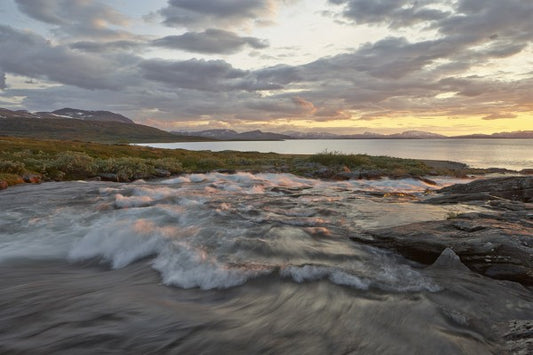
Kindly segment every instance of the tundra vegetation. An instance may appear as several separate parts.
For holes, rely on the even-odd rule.
[[[39,140],[26,138],[0,137],[0,179],[6,186],[26,182],[58,181],[86,179],[107,180],[125,182],[141,179],[159,178],[186,173],[202,173],[214,171],[229,173],[237,171],[287,173],[313,178],[344,180],[348,179],[389,177],[393,178],[414,177],[437,175],[464,176],[466,174],[480,172],[459,164],[432,164],[424,161],[358,154],[343,154],[335,152],[325,152],[313,155],[304,155],[226,151],[219,152],[203,151],[191,151],[180,149],[163,149],[123,144],[106,144],[75,141]]]

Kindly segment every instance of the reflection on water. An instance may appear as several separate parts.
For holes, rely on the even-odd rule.
[[[425,268],[390,252],[355,243],[349,237],[375,227],[399,225],[415,221],[442,219],[451,211],[460,212],[475,208],[467,205],[441,207],[418,204],[428,186],[417,180],[322,182],[286,174],[195,174],[157,182],[125,184],[99,183],[52,183],[15,187],[0,193],[0,273],[4,275],[0,303],[0,351],[87,352],[109,351],[171,353],[407,353],[495,353],[503,348],[502,338],[511,321],[533,319],[532,293],[516,284],[484,278],[452,264]],[[378,194],[374,192],[404,192],[404,194]],[[438,180],[441,187],[454,181]]]
[[[533,139],[369,139],[349,140],[337,139],[335,140],[289,140],[276,142],[266,141],[169,143],[139,144],[162,148],[218,151],[227,150],[269,152],[295,154],[314,154],[326,151],[336,151],[348,154],[358,154],[381,155],[403,158],[457,161],[465,163],[472,167],[479,168],[487,168],[494,167],[520,170],[533,167]]]

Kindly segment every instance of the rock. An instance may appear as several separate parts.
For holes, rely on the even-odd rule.
[[[216,172],[224,174],[236,174],[237,171],[234,169],[217,169]]]
[[[40,175],[32,174],[26,174],[22,176],[24,177],[23,178],[24,182],[29,183],[41,183],[41,179],[42,179]]]
[[[436,204],[455,204],[467,202],[478,201],[489,201],[495,198],[486,192],[481,192],[479,193],[467,193],[461,194],[457,193],[453,194],[446,194],[442,196],[433,197],[423,201],[423,203]]]
[[[160,169],[156,168],[153,175],[156,177],[167,177],[171,176],[171,174],[168,170],[162,169]]]
[[[0,190],[7,189],[8,185],[6,181],[0,180]]]
[[[527,211],[518,212],[510,211],[492,215],[478,213],[442,221],[435,221],[418,223],[366,232],[373,238],[354,236],[350,239],[366,244],[394,250],[408,258],[424,264],[433,264],[446,248],[452,249],[460,258],[464,264],[472,270],[492,278],[516,281],[526,285],[533,285],[533,223]]]
[[[433,268],[438,268],[455,269],[459,271],[470,271],[461,261],[460,257],[450,248],[443,249],[443,251],[434,263],[429,267]]]
[[[379,170],[362,170],[359,175],[360,178],[365,179],[372,180],[381,179],[384,175],[383,171]]]
[[[119,178],[117,174],[111,173],[102,173],[98,175],[101,179],[103,181],[108,181],[119,182]]]
[[[501,198],[514,201],[529,202],[533,202],[533,176],[527,176],[523,177],[508,177],[488,179],[477,180],[467,184],[457,184],[438,190],[437,193],[466,195],[481,194],[478,196],[487,196],[491,199]]]
[[[521,174],[528,175],[533,175],[533,169],[524,169],[520,171]]]
[[[436,186],[437,184],[436,182],[430,179],[423,177],[418,177],[419,180],[427,184],[432,186]]]

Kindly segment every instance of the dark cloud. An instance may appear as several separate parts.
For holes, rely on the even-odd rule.
[[[6,87],[6,74],[2,72],[0,72],[0,90],[4,90]]]
[[[131,33],[112,28],[114,26],[122,26],[128,23],[128,18],[110,6],[98,1],[76,0],[15,0],[20,11],[33,18],[39,21],[59,27],[54,32],[59,36],[63,37],[68,35],[77,37],[90,38],[99,38],[114,39],[131,37]]]
[[[77,53],[64,46],[54,46],[47,40],[35,34],[18,31],[9,27],[0,25],[0,67],[4,72],[17,74],[37,78],[43,78],[60,83],[91,89],[118,89],[130,83],[135,78],[129,71],[131,67],[137,60],[133,57],[114,57],[94,56]]]
[[[154,41],[153,45],[175,49],[180,49],[192,52],[211,54],[231,54],[242,50],[246,45],[255,49],[262,49],[268,47],[268,42],[254,37],[241,37],[232,32],[215,29],[208,29],[203,32],[188,32],[182,35],[176,36],[168,36]]]
[[[270,17],[275,8],[277,0],[249,0],[245,1],[237,0],[168,0],[168,6],[160,11],[166,25],[171,26],[194,28],[201,26],[233,26],[240,25],[246,22]]]
[[[251,72],[233,68],[230,64],[222,60],[203,60],[191,59],[193,60],[181,61],[147,60],[140,64],[144,78],[154,81],[164,83],[172,87],[198,90],[205,91],[244,90],[248,91],[281,89],[281,85],[270,82],[263,82],[259,80]]]

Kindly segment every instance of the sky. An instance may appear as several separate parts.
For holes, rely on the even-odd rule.
[[[107,110],[123,114],[137,122],[168,130],[232,129],[242,131],[259,129],[272,132],[393,133],[411,130],[421,130],[444,134],[489,133],[533,129],[533,0],[151,0],[1,0],[0,5],[0,107],[33,111],[50,111],[65,107],[93,110]]]

